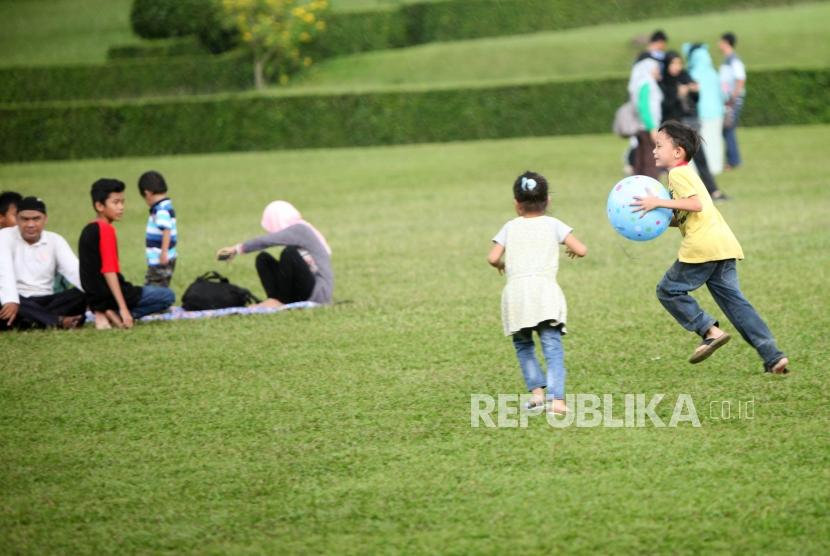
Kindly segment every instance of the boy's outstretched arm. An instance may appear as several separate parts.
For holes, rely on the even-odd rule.
[[[106,282],[111,292],[117,303],[119,310],[119,315],[127,328],[131,328],[133,325],[133,319],[122,293],[118,279],[117,273],[113,272],[104,272],[103,275]]]
[[[495,242],[492,247],[488,256],[488,263],[499,271],[499,273],[503,273],[505,267],[503,259],[503,255],[505,250],[503,246]]]
[[[635,208],[631,212],[642,212],[641,218],[648,212],[657,208],[666,208],[676,210],[691,212],[698,212],[702,211],[702,205],[698,197],[694,195],[685,198],[666,200],[650,194],[646,196],[634,196],[635,201],[629,205]]]
[[[571,233],[569,233],[563,242],[566,248],[566,253],[570,258],[583,257],[587,254],[587,247]]]

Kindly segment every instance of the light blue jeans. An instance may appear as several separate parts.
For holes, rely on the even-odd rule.
[[[169,288],[154,286],[143,286],[140,301],[131,311],[133,318],[137,319],[150,314],[160,312],[165,310],[172,305],[175,300],[175,293]]]
[[[715,318],[705,312],[689,293],[706,284],[714,300],[746,342],[754,347],[768,369],[784,356],[778,348],[770,330],[754,308],[742,294],[739,285],[735,259],[729,259],[696,264],[685,263],[676,261],[657,286],[657,297],[669,313],[686,329],[703,337],[710,326],[718,324]]]
[[[725,140],[726,148],[726,160],[729,165],[733,167],[738,167],[742,162],[739,149],[736,132],[743,107],[744,101],[744,97],[737,97],[733,108],[734,112],[734,117],[730,126],[724,126],[723,131],[723,136]]]
[[[548,400],[565,398],[565,384],[566,370],[564,364],[564,352],[562,344],[560,327],[552,327],[549,322],[543,322],[533,328],[523,329],[511,335],[520,366],[528,391],[538,388],[547,388],[546,396]],[[538,333],[547,368],[547,373],[543,374],[538,360],[536,356],[533,335],[534,330]]]

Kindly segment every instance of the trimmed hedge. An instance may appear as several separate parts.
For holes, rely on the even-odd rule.
[[[695,4],[684,0],[669,0],[657,6],[635,0],[584,0],[578,3],[567,0],[453,0],[451,1],[409,5],[397,10],[351,13],[334,13],[329,18],[329,27],[310,53],[316,59],[349,53],[403,46],[411,43],[515,32],[519,26],[523,32],[539,28],[567,27],[608,20],[629,19],[655,15],[655,10],[702,11],[722,6],[727,0],[701,0]],[[104,65],[0,68],[0,103],[62,100],[135,98],[140,96],[235,91],[252,88],[251,68],[241,54],[228,54],[223,57],[165,56],[199,51],[196,38],[191,37],[164,41],[160,44],[116,48],[110,52],[113,57],[135,56],[132,60]],[[236,40],[235,35],[222,27],[217,18],[215,0],[187,0],[182,6],[202,6],[198,10],[202,21],[212,20],[212,24],[203,26],[199,40],[213,52],[224,50]],[[745,0],[756,5],[783,3],[787,0]],[[146,59],[146,54],[159,59]]]
[[[253,87],[253,71],[246,55],[236,52],[218,56],[199,56],[159,59],[112,62],[105,65],[0,68],[0,103],[9,103],[60,100],[131,98],[156,95],[207,93],[244,90]]]
[[[607,79],[596,81],[551,82],[501,87],[451,89],[420,92],[383,92],[363,94],[291,96],[229,95],[222,98],[74,105],[0,107],[0,134],[7,139],[0,144],[0,160],[5,162],[31,160],[159,155],[187,153],[376,145],[609,132],[615,109],[625,100],[626,79]],[[768,125],[830,123],[830,70],[783,70],[752,73],[749,99],[742,117],[744,125]]]
[[[402,47],[411,44],[407,36],[407,26],[404,12],[397,10],[383,10],[381,11],[345,13],[329,13],[325,19],[327,26],[326,31],[321,34],[312,48],[314,57],[330,57],[368,51]]]
[[[327,15],[328,30],[320,38],[314,57],[327,57],[441,41],[512,35],[666,16],[676,16],[738,8],[800,3],[807,0],[667,0],[657,3],[634,0],[449,0],[445,1],[408,4],[400,8],[360,12],[334,12]],[[150,38],[170,37],[195,33],[211,52],[217,53],[232,49],[238,42],[234,31],[224,27],[217,12],[221,9],[215,0],[135,0],[132,16],[133,26],[138,35]]]
[[[659,2],[635,0],[452,0],[450,1],[412,4],[402,7],[407,27],[407,44],[419,44],[436,41],[444,41],[521,34],[532,32],[572,28],[605,23],[615,23],[671,16],[677,16],[739,8],[799,3],[795,0],[663,0]]]
[[[165,38],[197,34],[204,22],[204,13],[213,9],[212,0],[133,0],[130,16],[131,27],[138,36],[149,39]]]
[[[634,0],[449,0],[440,2],[427,2],[403,5],[400,9],[354,13],[333,13],[328,16],[328,30],[320,38],[319,53],[326,57],[415,45],[424,43],[521,34],[543,31],[573,28],[598,24],[641,20],[664,16],[675,16],[718,11],[728,9],[800,3],[810,0],[712,0],[667,0],[657,3]]]
[[[194,36],[188,36],[179,38],[154,40],[142,43],[110,47],[107,52],[107,59],[117,61],[126,59],[147,58],[162,58],[191,55],[204,55],[209,53],[208,49]]]

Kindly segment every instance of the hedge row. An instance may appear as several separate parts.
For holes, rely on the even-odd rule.
[[[407,31],[407,44],[419,44],[436,41],[445,41],[520,34],[532,32],[572,28],[607,23],[616,23],[662,17],[721,11],[729,9],[799,3],[793,0],[662,0],[658,2],[635,0],[454,0],[413,4],[401,7]],[[653,29],[643,29],[644,34]]]
[[[604,21],[616,21],[670,13],[713,10],[726,5],[737,5],[729,0],[669,0],[656,4],[632,0],[583,0],[579,3],[568,0],[454,0],[450,1],[408,5],[398,10],[332,14],[329,27],[311,54],[316,59],[342,54],[404,46],[414,43],[569,27]],[[201,93],[242,90],[252,86],[251,69],[241,54],[226,54],[221,57],[179,56],[199,52],[195,38],[182,38],[145,46],[120,47],[111,54],[122,57],[134,56],[133,60],[94,66],[17,67],[0,69],[0,103],[61,100],[134,98],[146,95],[162,95],[176,93]],[[213,46],[231,44],[234,39],[218,26],[209,32]],[[742,4],[758,5],[782,3],[788,0],[745,0]],[[193,0],[188,6],[204,5],[207,0]],[[172,54],[170,58],[142,59]]]
[[[300,96],[228,95],[223,98],[93,104],[82,106],[60,105],[36,107],[0,108],[0,134],[7,139],[0,144],[0,161],[160,155],[187,153],[379,145],[529,136],[609,132],[614,111],[625,98],[625,79],[607,79],[598,81],[552,82],[512,86],[407,92]],[[784,70],[753,73],[749,98],[743,117],[744,125],[830,123],[830,70]]]
[[[151,39],[175,37],[198,33],[204,24],[203,19],[204,13],[212,8],[212,0],[133,0],[130,16],[130,20],[133,31],[140,37]]]
[[[315,57],[330,57],[368,51],[402,47],[412,44],[407,35],[407,30],[405,14],[399,10],[382,10],[380,11],[364,12],[330,13],[327,17],[327,30],[322,33],[313,47]]]
[[[158,95],[207,93],[250,89],[253,85],[253,73],[250,64],[242,53],[235,52],[217,56],[186,56],[168,59],[136,60],[114,62],[102,65],[0,68],[0,103],[19,103],[37,101],[91,99],[114,99]]]
[[[321,36],[317,55],[331,56],[414,45],[432,42],[520,34],[539,31],[564,29],[599,24],[718,11],[743,7],[792,4],[800,0],[664,0],[657,3],[638,0],[448,0],[405,5],[401,8],[362,12],[334,12],[327,15],[328,31]],[[229,31],[210,27],[220,27],[217,2],[212,0],[135,0],[132,16],[134,30],[141,36],[151,38],[180,36],[189,32],[197,34],[213,53],[234,47],[235,41]]]
[[[207,55],[210,51],[194,36],[148,41],[141,43],[117,46],[111,46],[107,52],[107,59],[111,61],[118,61],[126,59],[147,58],[162,58],[180,56]]]

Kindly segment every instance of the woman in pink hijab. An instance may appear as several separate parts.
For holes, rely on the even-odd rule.
[[[323,235],[313,226],[303,219],[299,211],[287,201],[278,200],[268,204],[263,213],[261,223],[267,234],[230,247],[221,248],[216,255],[219,260],[228,260],[239,254],[261,251],[256,258],[256,268],[261,282],[268,298],[258,306],[279,307],[286,304],[302,301],[310,301],[323,304],[331,303],[334,283],[331,265],[331,250]],[[264,250],[274,246],[285,246],[278,260]]]

